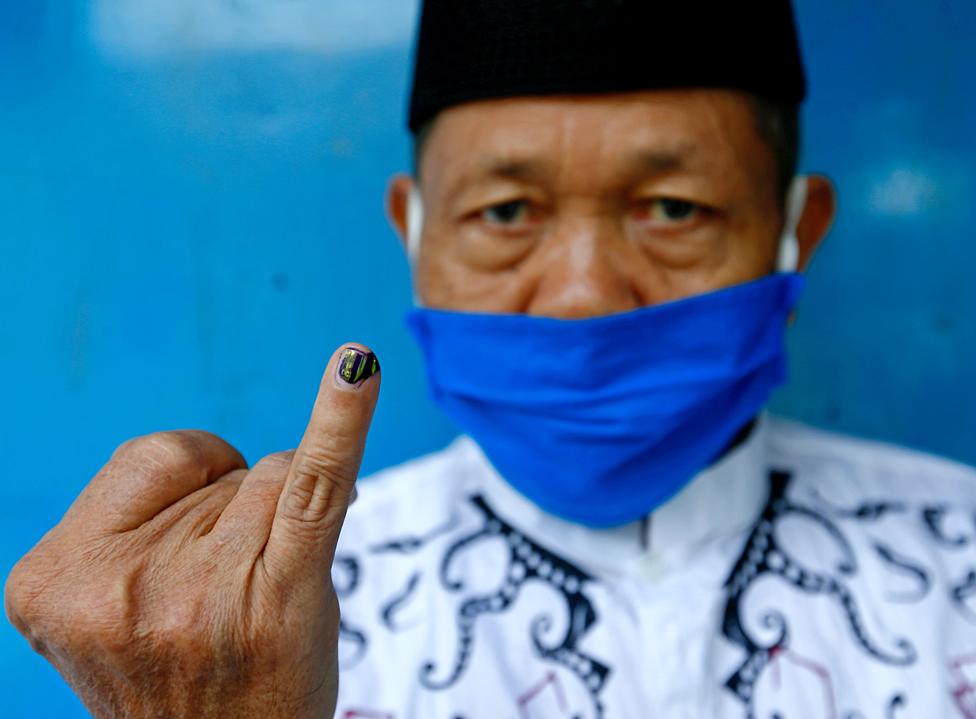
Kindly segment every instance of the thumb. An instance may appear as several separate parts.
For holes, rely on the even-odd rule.
[[[372,352],[361,345],[350,344],[341,348],[334,354],[324,375],[306,431],[291,463],[277,506],[269,538],[264,550],[264,565],[273,579],[291,582],[299,576],[320,583],[329,576],[336,543],[359,469],[369,427],[377,399],[380,381],[378,361]]]

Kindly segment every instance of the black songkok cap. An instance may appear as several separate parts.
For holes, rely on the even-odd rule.
[[[738,89],[785,103],[798,103],[805,98],[806,84],[791,0],[707,0],[424,0],[416,49],[415,71],[408,127],[414,133],[444,108],[480,99],[533,95],[599,93],[675,88],[706,87]]]

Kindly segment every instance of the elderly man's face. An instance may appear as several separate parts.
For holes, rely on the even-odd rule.
[[[475,102],[447,109],[438,117],[428,138],[419,171],[426,218],[415,272],[415,285],[422,304],[433,308],[574,318],[604,315],[677,299],[754,279],[773,271],[785,215],[773,151],[759,133],[753,102],[743,93],[720,90],[682,90],[571,97],[519,98]],[[801,261],[804,265],[829,225],[833,209],[832,191],[824,178],[813,178],[800,230]],[[406,231],[406,199],[413,180],[400,175],[392,181],[387,206],[401,237]]]

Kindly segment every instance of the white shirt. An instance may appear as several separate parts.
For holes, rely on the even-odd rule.
[[[587,529],[545,513],[502,481],[473,441],[463,436],[442,451],[365,479],[343,529],[333,575],[341,604],[339,717],[346,719],[623,719],[731,717],[837,719],[976,718],[976,470],[887,445],[849,439],[772,418],[763,418],[745,441],[645,520],[609,530]]]

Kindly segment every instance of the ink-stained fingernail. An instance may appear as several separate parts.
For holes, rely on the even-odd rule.
[[[350,347],[342,351],[337,368],[337,376],[343,382],[357,387],[380,371],[379,363],[374,353],[366,352]]]

